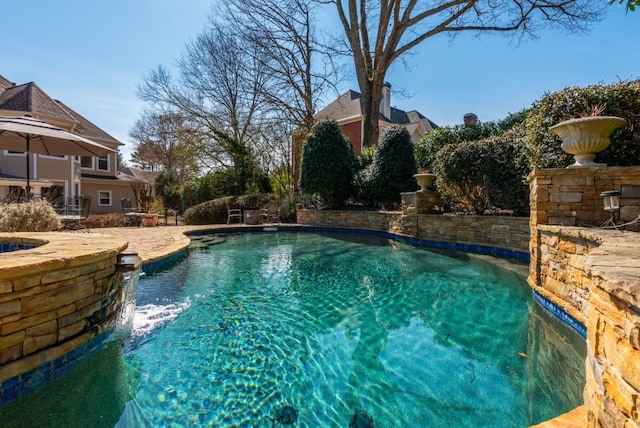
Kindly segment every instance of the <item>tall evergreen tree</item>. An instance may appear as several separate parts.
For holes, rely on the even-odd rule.
[[[300,188],[304,193],[313,194],[317,193],[325,201],[329,208],[336,208],[344,205],[347,198],[353,194],[353,181],[357,162],[350,143],[342,134],[336,120],[325,119],[314,126],[310,135],[304,144],[301,169]]]

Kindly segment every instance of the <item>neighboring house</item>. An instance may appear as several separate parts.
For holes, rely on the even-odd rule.
[[[126,197],[139,202],[140,189],[144,188],[149,195],[153,188],[153,181],[146,177],[137,176],[128,169],[124,171],[118,171],[116,152],[100,157],[60,156],[51,156],[31,154],[31,176],[34,193],[41,193],[42,197],[59,203],[67,198],[82,195],[92,195],[91,214],[121,212],[121,199]],[[0,75],[0,116],[22,116],[26,114],[66,130],[83,136],[98,143],[116,150],[123,144],[63,103],[50,97],[33,82],[17,85]],[[4,197],[26,185],[26,164],[25,153],[0,149],[0,197]]]
[[[363,139],[363,116],[360,92],[349,90],[321,110],[314,116],[316,121],[328,118],[336,120],[342,132],[350,141],[355,155],[359,156],[366,145]],[[391,106],[391,85],[387,82],[383,89],[383,97],[381,102],[378,122],[381,136],[385,129],[397,124],[405,126],[411,135],[411,140],[415,143],[426,133],[439,127],[426,117],[415,110],[407,112]],[[302,153],[302,147],[305,136],[296,136],[294,140],[294,179],[297,186],[299,176],[299,169]]]
[[[318,112],[315,116],[316,121],[326,118],[332,118],[340,125],[342,132],[350,141],[356,156],[360,155],[365,143],[362,139],[363,131],[363,117],[361,101],[361,94],[350,89]],[[391,106],[391,85],[386,83],[383,89],[383,95],[379,115],[379,122],[380,134],[384,134],[384,129],[396,124],[403,125],[407,128],[414,142],[418,141],[421,136],[438,126],[420,113],[414,110],[407,112]]]

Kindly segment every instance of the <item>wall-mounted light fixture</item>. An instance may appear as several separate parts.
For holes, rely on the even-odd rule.
[[[619,204],[620,191],[615,190],[613,191],[606,191],[599,194],[603,199],[604,210],[610,212],[610,218],[601,226],[604,228],[613,228],[617,229],[615,221],[617,212],[619,218],[620,205]]]

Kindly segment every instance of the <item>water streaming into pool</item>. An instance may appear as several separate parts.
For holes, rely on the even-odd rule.
[[[192,253],[189,258],[168,270],[140,280],[132,336],[115,338],[58,378],[0,408],[0,424],[14,426],[168,427],[207,426],[269,427],[280,426],[315,427],[347,427],[357,411],[362,419],[370,416],[376,427],[472,426],[477,427],[522,427],[551,418],[582,403],[585,347],[583,340],[556,322],[534,304],[525,280],[526,266],[492,258],[416,248],[379,237],[347,234],[274,233],[230,235],[225,243]]]

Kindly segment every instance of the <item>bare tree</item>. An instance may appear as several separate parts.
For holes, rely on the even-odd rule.
[[[195,153],[195,147],[192,137],[194,133],[190,130],[188,121],[182,114],[171,112],[166,113],[153,111],[147,111],[135,124],[129,135],[138,141],[136,149],[132,154],[132,161],[143,170],[159,170],[170,171],[175,174],[178,179],[182,181],[192,178],[198,171],[198,165]]]
[[[144,171],[160,171],[162,168],[160,158],[153,143],[148,141],[142,140],[137,137],[132,137],[138,140],[135,148],[131,154],[132,165]],[[132,135],[138,132],[134,129],[129,133]]]
[[[259,56],[253,50],[258,49],[235,36],[232,29],[217,24],[200,33],[187,47],[178,64],[181,79],[174,84],[167,69],[161,65],[147,76],[138,91],[139,97],[157,108],[180,112],[190,121],[191,140],[199,142],[197,146],[202,164],[209,169],[235,169],[240,187],[244,191],[250,168],[254,118],[262,112],[264,101],[261,88],[266,86],[267,79],[262,66],[254,60]]]
[[[605,5],[595,0],[329,0],[322,2],[335,4],[347,41],[348,50],[353,58],[356,75],[361,93],[364,119],[363,128],[363,141],[365,145],[376,144],[379,137],[378,116],[386,74],[393,62],[430,37],[443,33],[453,35],[462,32],[494,32],[535,35],[536,31],[546,26],[555,25],[570,31],[585,30],[590,23],[599,18]]]
[[[277,116],[282,117],[295,128],[302,129],[306,135],[314,125],[314,115],[320,96],[330,87],[335,85],[337,69],[328,63],[329,58],[321,52],[313,22],[318,5],[311,0],[228,0],[220,3],[225,19],[233,23],[233,29],[252,45],[259,48],[253,51],[259,55],[255,60],[269,77],[269,84],[261,88],[266,102],[277,110]]]
[[[282,196],[292,197],[292,191],[294,184],[292,156],[291,133],[292,133],[291,124],[283,121],[271,121],[268,123],[264,123],[260,130],[261,136],[256,147],[256,158],[263,167],[270,178],[274,192]]]

